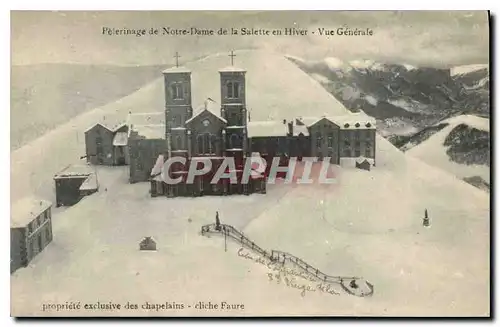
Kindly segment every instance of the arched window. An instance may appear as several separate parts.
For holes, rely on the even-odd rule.
[[[228,82],[227,85],[227,97],[230,98],[239,98],[239,83],[237,82]]]
[[[176,100],[183,99],[183,88],[181,83],[176,82],[171,84],[171,92],[172,98]]]
[[[230,137],[230,148],[241,148],[240,139],[239,135],[235,134],[232,134]]]

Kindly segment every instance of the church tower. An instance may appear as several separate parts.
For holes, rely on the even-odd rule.
[[[192,117],[193,113],[192,105],[191,84],[191,70],[179,66],[178,60],[179,56],[176,52],[176,66],[163,71],[164,78],[165,98],[165,114],[166,134],[168,157],[175,155],[185,155],[188,151],[188,142],[187,131],[185,127],[185,122]]]
[[[244,159],[247,149],[247,119],[246,96],[246,83],[245,78],[246,70],[233,66],[233,62],[235,55],[231,51],[231,66],[219,70],[220,76],[221,98],[221,116],[227,121],[226,136],[226,154],[237,158]]]

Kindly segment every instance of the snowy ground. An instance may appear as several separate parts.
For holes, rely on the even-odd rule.
[[[127,167],[102,171],[101,192],[54,216],[54,242],[27,267],[12,275],[12,315],[78,315],[82,314],[103,315],[291,315],[485,315],[489,313],[489,211],[488,196],[483,192],[438,170],[403,155],[380,137],[378,166],[370,172],[353,169],[338,170],[338,183],[330,186],[282,185],[270,186],[266,195],[169,199],[148,197],[148,183],[126,185]],[[331,275],[362,276],[375,285],[375,294],[369,298],[356,298],[343,293],[336,295],[314,292],[301,296],[299,290],[269,281],[266,267],[238,256],[238,246],[230,241],[225,253],[223,239],[218,237],[207,238],[199,235],[201,225],[214,222],[215,211],[219,211],[222,221],[241,230],[263,248],[288,251]],[[144,303],[183,302],[187,307],[183,310],[59,311],[42,311],[43,304],[77,301],[94,304],[98,300],[124,304],[129,301],[140,305]],[[246,309],[231,311],[201,311],[194,308],[196,301],[243,303]],[[138,242],[145,236],[152,236],[158,241],[158,252],[138,252]],[[421,226],[422,214],[427,207],[433,227],[426,229]]]

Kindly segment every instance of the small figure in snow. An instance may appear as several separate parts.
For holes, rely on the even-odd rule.
[[[423,219],[423,226],[425,227],[429,227],[430,225],[430,218],[428,216],[428,212],[426,208],[425,211],[425,215]]]
[[[218,210],[216,213],[216,225],[215,229],[218,231],[222,230],[221,229],[221,227],[219,217]]]

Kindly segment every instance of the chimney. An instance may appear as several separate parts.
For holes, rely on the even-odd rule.
[[[293,136],[293,129],[294,123],[293,125],[293,120],[289,122],[288,123],[288,132],[290,136]]]
[[[287,122],[287,120],[285,119],[283,119],[283,124],[286,124]]]

